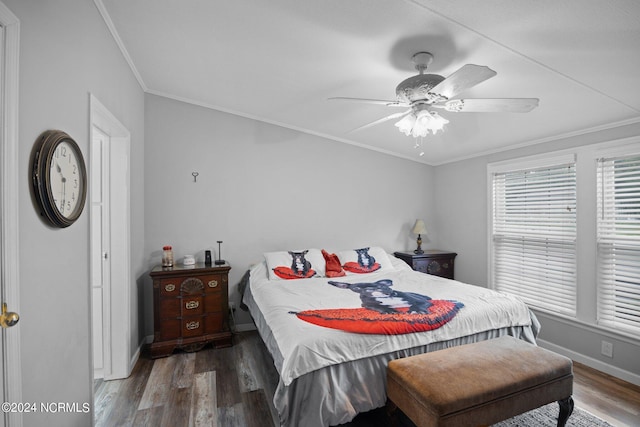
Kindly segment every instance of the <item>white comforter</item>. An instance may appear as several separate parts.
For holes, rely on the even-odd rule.
[[[403,261],[391,257],[395,270],[331,279],[327,278],[269,281],[265,263],[255,265],[251,270],[251,294],[273,335],[272,343],[277,346],[277,351],[272,351],[275,364],[285,385],[290,385],[294,379],[323,367],[404,349],[465,336],[489,330],[507,327],[531,325],[532,320],[527,306],[515,297],[477,286],[473,286],[413,271]],[[393,289],[423,294],[435,299],[457,300],[465,305],[450,322],[433,331],[398,335],[375,335],[350,333],[315,325],[297,318],[292,312],[317,309],[338,308],[356,308],[362,306],[358,293],[328,285],[329,280],[348,282],[374,282],[381,279],[393,280]]]

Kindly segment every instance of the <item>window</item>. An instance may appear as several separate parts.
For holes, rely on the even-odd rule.
[[[598,162],[598,200],[597,245],[598,323],[617,330],[640,336],[640,155],[601,159]]]
[[[492,204],[492,224],[491,247],[492,267],[491,286],[495,289],[518,295],[530,306],[559,314],[575,317],[576,311],[576,180],[575,155],[555,159],[522,165],[516,170],[502,170],[490,168],[493,197]]]

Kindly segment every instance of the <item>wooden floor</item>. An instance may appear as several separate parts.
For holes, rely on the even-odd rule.
[[[105,381],[95,381],[95,426],[182,426],[257,427],[278,426],[277,414],[271,402],[278,379],[274,364],[256,331],[234,334],[234,347],[217,349],[206,348],[196,353],[177,353],[169,357],[153,360],[144,354],[138,361],[131,376],[125,380]],[[616,426],[640,426],[640,388],[574,362],[574,398],[577,406],[594,414]],[[386,426],[390,425],[383,410],[368,414],[362,414],[343,427]]]

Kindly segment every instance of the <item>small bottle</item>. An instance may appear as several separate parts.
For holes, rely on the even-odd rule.
[[[174,261],[173,255],[172,246],[164,246],[163,249],[162,263],[162,267],[172,267],[173,265],[173,259]]]

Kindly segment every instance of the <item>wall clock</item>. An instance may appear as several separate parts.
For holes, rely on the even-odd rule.
[[[35,197],[42,214],[51,225],[62,228],[67,227],[74,223],[80,216],[84,207],[86,197],[87,179],[84,158],[77,144],[67,133],[57,130],[49,130],[44,133],[36,143],[32,171],[33,186]]]

